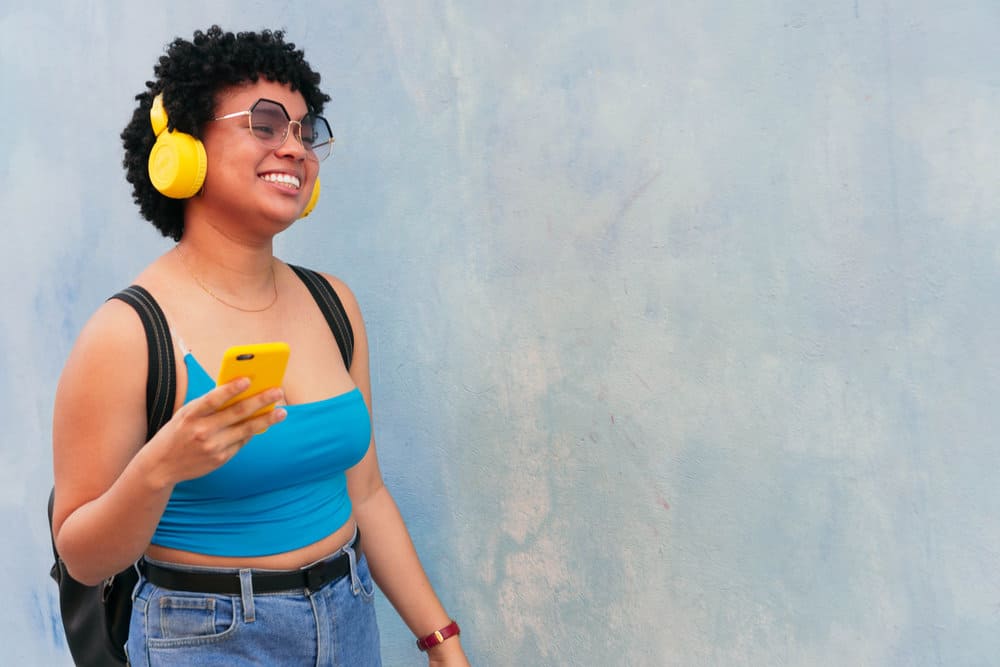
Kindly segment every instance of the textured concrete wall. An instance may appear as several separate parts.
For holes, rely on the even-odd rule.
[[[280,256],[339,274],[353,286],[364,307],[372,339],[376,426],[383,466],[441,596],[461,623],[475,665],[987,665],[1000,655],[1000,511],[997,386],[1000,87],[999,6],[986,0],[959,2],[551,2],[214,3],[174,2],[163,6],[42,0],[0,11],[0,190],[7,241],[0,246],[3,299],[0,388],[0,519],[5,545],[0,640],[14,665],[70,664],[60,637],[42,505],[51,479],[49,425],[54,382],[74,336],[91,311],[169,244],[139,219],[121,173],[118,133],[165,42],[216,21],[230,29],[284,26],[324,75],[337,147],[323,167],[324,194],[316,213],[280,238]],[[380,604],[386,664],[420,664],[404,626]]]

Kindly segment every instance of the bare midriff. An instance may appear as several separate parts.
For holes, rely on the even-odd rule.
[[[253,557],[233,557],[209,555],[180,550],[151,544],[144,554],[153,560],[184,565],[229,568],[244,568],[278,570],[295,570],[316,562],[332,554],[345,545],[353,538],[355,531],[355,522],[352,517],[335,532],[320,540],[304,547],[283,553]]]

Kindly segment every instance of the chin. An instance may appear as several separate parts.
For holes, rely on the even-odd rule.
[[[272,223],[285,226],[289,226],[297,220],[301,215],[301,207],[282,207],[279,209],[272,209],[262,212],[262,216],[270,220]]]
[[[290,218],[286,217],[282,217],[273,219],[273,223],[275,227],[277,227],[279,232],[284,230],[290,227],[298,220],[297,216]]]

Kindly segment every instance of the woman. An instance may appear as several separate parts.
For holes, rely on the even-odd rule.
[[[320,77],[280,31],[232,34],[215,27],[170,44],[123,134],[126,172],[143,215],[178,244],[149,265],[134,282],[153,295],[168,319],[178,361],[174,416],[146,443],[146,339],[137,313],[122,301],[108,300],[86,324],[63,370],[56,396],[53,431],[56,489],[53,528],[57,546],[72,577],[91,585],[142,558],[127,647],[132,665],[368,665],[380,663],[372,577],[414,633],[432,665],[468,665],[454,624],[432,590],[393,499],[382,483],[370,422],[371,402],[367,339],[358,303],[343,281],[324,275],[343,305],[355,339],[348,367],[304,280],[272,255],[273,239],[303,214],[317,188],[320,163],[332,144],[327,123],[319,115],[328,97],[319,88]],[[287,341],[292,351],[281,389],[272,389],[219,409],[247,386],[241,379],[216,387],[211,374],[232,344]],[[178,176],[163,142],[183,138],[182,132],[198,138],[189,140],[193,167]],[[276,409],[254,417],[260,407],[276,403]]]

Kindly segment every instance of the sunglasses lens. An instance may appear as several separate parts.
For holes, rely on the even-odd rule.
[[[332,136],[330,128],[327,122],[324,118],[310,114],[303,120],[302,133],[302,139],[303,145],[312,150],[318,160],[322,160],[329,155],[332,147]]]
[[[284,142],[288,128],[288,117],[284,110],[278,105],[261,99],[252,109],[250,119],[251,131],[256,138],[269,147],[275,148]]]

